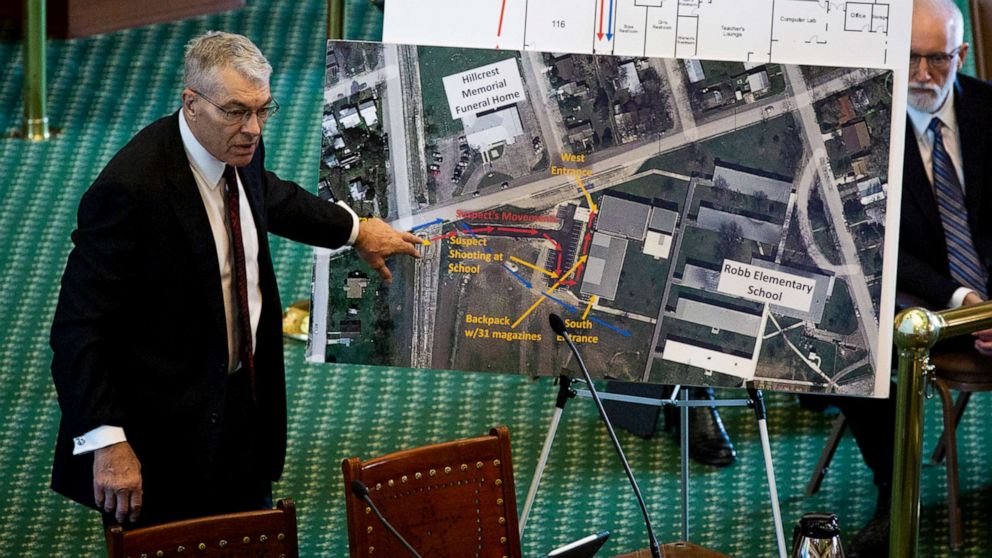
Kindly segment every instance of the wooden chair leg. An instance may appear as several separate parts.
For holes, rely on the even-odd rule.
[[[822,451],[820,457],[808,483],[805,495],[808,497],[816,493],[819,489],[842,437],[847,427],[846,419],[844,415],[840,413],[833,423],[832,430]]]
[[[939,380],[935,382],[941,398],[943,409],[944,435],[946,444],[946,472],[948,496],[948,521],[950,544],[951,548],[956,550],[961,547],[962,536],[961,513],[959,503],[959,485],[957,451],[956,442],[955,407],[950,390],[945,384]]]
[[[958,426],[964,411],[970,399],[972,392],[960,392],[954,406],[954,429]],[[946,429],[941,435],[931,457],[932,464],[939,464],[945,458],[945,443]]]

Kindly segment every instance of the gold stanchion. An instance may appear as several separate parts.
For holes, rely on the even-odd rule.
[[[890,558],[916,558],[918,550],[920,494],[920,479],[923,431],[923,401],[926,381],[933,381],[927,375],[933,373],[929,362],[929,351],[938,341],[992,327],[992,301],[978,305],[937,312],[912,307],[896,316],[894,338],[899,358],[899,375],[897,385],[897,410],[894,446],[892,506],[890,520]]]
[[[22,130],[22,137],[32,141],[43,141],[50,138],[47,113],[46,48],[46,23],[45,0],[25,0],[24,51],[24,120]]]
[[[344,10],[344,0],[328,0],[328,5],[327,38],[331,40],[344,39],[344,21],[345,17]]]

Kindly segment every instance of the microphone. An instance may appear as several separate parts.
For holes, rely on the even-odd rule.
[[[351,481],[350,489],[353,494],[368,505],[388,531],[406,547],[412,555],[418,558],[422,558],[420,554],[408,543],[380,512],[375,505],[370,497],[368,488],[361,480],[355,479]]]
[[[617,437],[587,368],[584,363],[578,350],[572,340],[561,317],[552,313],[549,317],[549,322],[552,329],[556,334],[564,338],[578,363],[601,418],[605,425],[611,440],[619,457],[643,514],[649,540],[649,546],[653,558],[662,558],[659,544],[654,534],[645,502]]]

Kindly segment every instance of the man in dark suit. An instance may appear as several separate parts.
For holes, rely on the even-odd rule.
[[[987,300],[992,253],[992,196],[983,194],[984,181],[992,179],[992,159],[988,150],[992,142],[992,85],[958,74],[970,47],[963,40],[963,16],[952,0],[915,0],[913,14],[907,120],[897,276],[897,289],[922,300],[929,308],[940,309],[980,303]],[[891,397],[883,401],[837,399],[880,491],[874,518],[852,539],[853,556],[880,556],[888,554],[889,514],[892,474],[895,400]],[[973,350],[992,357],[992,330],[977,333],[973,339],[952,340],[955,350]]]
[[[123,523],[152,524],[188,517],[271,506],[271,483],[281,475],[286,447],[286,401],[281,332],[281,308],[268,240],[269,232],[304,243],[332,248],[349,244],[388,281],[391,277],[383,259],[398,253],[417,257],[418,237],[397,231],[377,218],[360,222],[347,206],[325,202],[265,169],[262,127],[279,108],[268,89],[271,67],[254,43],[238,35],[210,31],[187,44],[182,109],[144,128],[111,160],[81,200],[51,334],[52,370],[62,415],[52,474],[52,488]]]

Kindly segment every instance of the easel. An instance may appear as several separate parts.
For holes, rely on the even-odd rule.
[[[606,393],[599,394],[601,399],[644,405],[663,407],[667,405],[679,408],[680,413],[681,497],[682,541],[689,541],[689,482],[688,465],[689,457],[688,412],[690,407],[751,407],[754,411],[759,430],[765,464],[778,550],[780,558],[786,558],[787,554],[766,421],[766,410],[762,393],[749,382],[747,386],[749,399],[711,400],[688,400],[688,391],[676,386],[669,398],[661,399]],[[554,410],[519,522],[522,537],[557,431],[566,402],[576,396],[591,398],[589,390],[575,390],[571,384],[585,381],[562,374],[555,381],[559,387]]]

